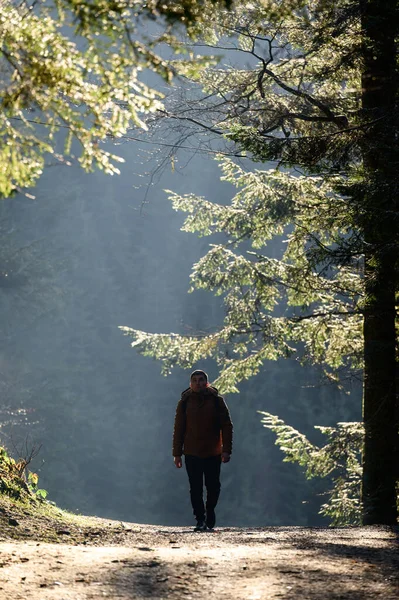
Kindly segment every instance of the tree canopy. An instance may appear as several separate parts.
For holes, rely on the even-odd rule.
[[[1,108],[0,173],[0,195],[6,197],[18,190],[33,186],[42,172],[47,157],[66,163],[72,152],[85,170],[89,170],[96,166],[110,174],[118,173],[117,165],[121,158],[105,149],[101,143],[108,138],[119,139],[132,124],[144,128],[143,115],[161,107],[162,94],[146,84],[140,73],[150,70],[169,82],[178,71],[190,69],[193,74],[210,60],[192,55],[180,56],[178,46],[173,60],[162,58],[162,45],[173,44],[175,24],[191,28],[211,10],[212,2],[189,1],[181,4],[120,0],[113,2],[102,0],[83,1],[79,0],[3,1],[0,6],[0,104]],[[153,26],[153,36],[144,28]]]

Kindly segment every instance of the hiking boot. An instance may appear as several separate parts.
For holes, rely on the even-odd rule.
[[[215,513],[214,509],[209,509],[207,510],[206,519],[206,527],[209,529],[213,529],[215,525],[216,519]]]
[[[206,530],[206,526],[204,520],[200,519],[202,520],[197,520],[197,523],[194,529],[194,531],[204,531]]]

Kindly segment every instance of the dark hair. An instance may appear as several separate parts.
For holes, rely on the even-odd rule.
[[[202,370],[196,370],[192,372],[190,376],[190,380],[195,376],[200,376],[200,375],[204,376],[206,381],[208,382],[208,376],[206,372]]]

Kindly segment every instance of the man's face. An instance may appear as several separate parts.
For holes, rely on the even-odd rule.
[[[194,375],[191,379],[190,385],[192,390],[195,392],[199,392],[207,387],[207,383],[206,378],[202,375]]]

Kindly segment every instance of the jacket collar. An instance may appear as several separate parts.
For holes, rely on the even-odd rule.
[[[208,386],[201,392],[193,392],[193,391],[190,387],[183,391],[181,395],[181,399],[185,399],[189,397],[191,394],[208,395],[218,396],[218,390],[212,386]]]

